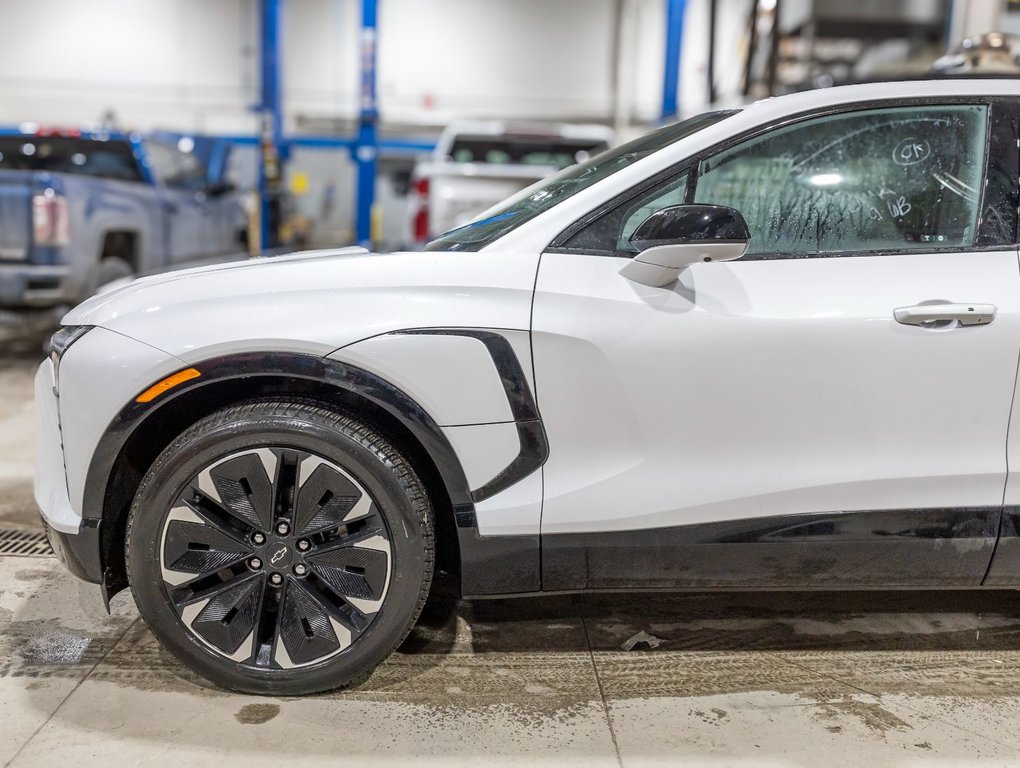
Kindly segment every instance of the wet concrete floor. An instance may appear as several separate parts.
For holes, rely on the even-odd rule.
[[[296,760],[306,765],[577,765],[581,766],[694,765],[809,766],[1020,765],[1020,618],[1016,593],[762,594],[696,594],[669,596],[566,597],[467,603],[436,596],[403,647],[357,688],[321,696],[280,699],[229,694],[207,685],[159,648],[124,594],[107,617],[92,590],[67,575],[53,557],[0,557],[0,766],[207,764],[228,759],[247,768]],[[32,442],[31,355],[0,361],[0,527],[34,527],[36,517],[30,486]],[[641,631],[646,641],[627,652],[620,647]]]

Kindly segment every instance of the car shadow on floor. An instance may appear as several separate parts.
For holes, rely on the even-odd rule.
[[[1017,592],[1002,590],[725,592],[582,594],[458,602],[449,588],[432,595],[416,627],[400,649],[403,653],[440,652],[458,648],[458,624],[472,627],[470,649],[474,653],[551,650],[550,641],[559,634],[542,631],[569,619],[581,622],[591,651],[633,650],[637,651],[716,650],[723,651],[852,650],[1020,650],[1020,615]],[[649,637],[627,643],[642,632]]]

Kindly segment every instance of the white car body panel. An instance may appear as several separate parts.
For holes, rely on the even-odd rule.
[[[475,507],[478,535],[483,536],[518,536],[531,535],[536,537],[540,533],[543,507],[543,471],[539,470],[529,475],[495,496],[476,503]]]
[[[1020,349],[1020,274],[1016,250],[1001,252],[775,260],[694,265],[672,287],[652,288],[632,283],[617,273],[626,260],[559,253],[543,254],[536,293],[533,336],[539,405],[552,448],[545,470],[544,533],[638,529],[807,512],[1001,505],[1006,469],[1004,449]],[[997,304],[997,319],[988,326],[940,331],[900,325],[893,318],[893,309],[934,299]]]
[[[472,490],[477,490],[493,479],[497,474],[507,467],[519,452],[520,442],[514,423],[500,423],[446,427],[442,430],[462,463],[466,478]],[[537,533],[537,529],[529,532]]]
[[[54,390],[55,384],[53,364],[48,358],[40,366],[36,375],[34,385],[37,431],[36,477],[34,493],[37,504],[44,513],[50,526],[60,532],[77,535],[82,516],[71,507],[67,486],[59,422],[58,403]]]
[[[339,350],[329,357],[350,363],[378,375],[406,393],[412,393],[420,406],[442,427],[512,421],[513,417],[496,368],[485,346],[475,338],[459,336],[384,335],[356,343]]]
[[[324,355],[364,339],[408,328],[460,327],[505,328],[527,331],[530,323],[530,306],[538,254],[511,254],[490,258],[474,253],[404,253],[377,255],[358,250],[320,253],[310,257],[263,259],[141,280],[123,289],[88,300],[63,318],[64,325],[99,325],[142,341],[192,364],[218,355],[254,351],[290,351]]]
[[[70,503],[77,516],[82,514],[85,477],[100,438],[121,408],[153,383],[182,368],[225,355],[279,351],[326,356],[370,370],[418,398],[420,404],[441,426],[512,421],[506,396],[490,356],[476,339],[453,336],[385,336],[395,331],[419,328],[493,327],[503,329],[531,384],[532,370],[528,332],[537,255],[511,255],[493,258],[474,253],[371,255],[359,248],[219,265],[147,278],[83,303],[63,318],[66,325],[101,325],[74,344],[61,362],[61,380],[75,392],[75,414],[63,414]],[[461,389],[449,385],[450,372],[463,376]],[[280,292],[280,285],[307,285],[308,290]]]
[[[153,384],[168,375],[186,367],[182,361],[150,346],[105,328],[95,328],[76,342],[72,349],[73,354],[65,354],[59,367],[58,391],[74,392],[74,397],[59,398],[59,404],[68,491],[71,505],[76,515],[81,518],[86,477],[99,441],[121,409]]]

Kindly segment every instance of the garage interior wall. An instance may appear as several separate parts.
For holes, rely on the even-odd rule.
[[[647,123],[659,116],[665,35],[665,0],[380,0],[379,89],[383,119],[433,126],[462,115],[611,121],[614,111],[615,36],[621,14],[630,14],[632,28],[621,44],[621,112],[636,123]],[[257,0],[164,0],[140,3],[126,0],[4,0],[4,27],[15,31],[0,49],[0,124],[32,121],[63,126],[97,122],[111,109],[121,126],[140,129],[161,128],[208,132],[253,132],[255,124],[250,111],[257,94]],[[359,0],[286,0],[284,12],[284,95],[288,118],[356,115]],[[683,52],[681,91],[684,112],[704,108],[708,0],[689,0]],[[724,93],[734,90],[740,74],[740,50],[747,9],[745,0],[720,0],[718,76]]]
[[[621,140],[646,128],[660,117],[665,48],[666,0],[380,0],[379,96],[383,121],[433,134],[455,117],[498,117],[608,122],[619,128]],[[86,126],[102,122],[109,112],[122,129],[255,134],[256,122],[251,110],[258,96],[258,0],[89,0],[4,0],[4,27],[17,31],[0,46],[0,126],[34,122],[50,126]],[[299,122],[323,134],[334,119],[349,120],[357,115],[360,0],[284,0],[283,47],[285,131],[296,132]],[[344,152],[296,149],[288,166],[289,175],[302,174],[305,192],[294,197],[295,212],[313,223],[309,246],[332,246],[353,243],[354,165]],[[709,0],[688,0],[681,68],[681,112],[704,110],[707,100],[706,67]],[[748,1],[719,0],[717,81],[723,98],[739,90]],[[399,248],[406,240],[406,205],[399,173],[407,174],[411,159],[380,166],[376,197],[380,215],[382,248]],[[235,150],[227,177],[244,188],[254,185],[256,161],[252,150]]]

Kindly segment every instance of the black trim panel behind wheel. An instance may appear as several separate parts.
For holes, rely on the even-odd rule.
[[[441,329],[412,329],[399,331],[389,335],[446,335],[467,337],[476,339],[484,345],[489,353],[500,377],[517,430],[520,446],[519,453],[509,465],[483,486],[471,492],[472,501],[476,503],[495,495],[526,477],[543,466],[549,455],[549,449],[546,434],[533,396],[524,371],[516,354],[507,338],[496,331],[468,329]]]

